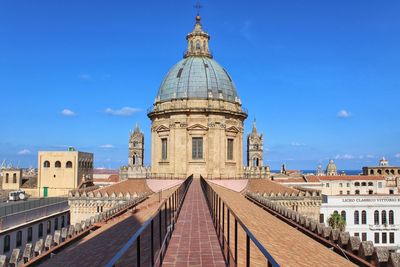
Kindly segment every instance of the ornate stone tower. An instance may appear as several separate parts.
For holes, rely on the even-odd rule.
[[[144,134],[141,132],[138,124],[137,123],[134,132],[130,131],[129,147],[129,151],[128,166],[143,166],[144,158]]]
[[[252,132],[248,135],[247,144],[247,163],[248,167],[259,167],[263,166],[263,135],[258,133],[257,130],[256,125],[256,121],[254,121],[253,126]]]

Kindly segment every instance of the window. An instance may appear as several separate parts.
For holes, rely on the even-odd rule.
[[[10,251],[10,235],[6,235],[4,238],[4,244],[3,253],[6,253]]]
[[[394,194],[394,190],[392,189],[390,189],[389,192],[389,194]]]
[[[347,183],[346,186],[349,187],[350,187],[350,183]]]
[[[356,232],[355,231],[354,236],[358,236],[357,237],[360,235],[358,234],[360,233]]]
[[[335,209],[334,214],[338,214],[338,211],[336,210]]]
[[[227,159],[229,160],[233,160],[233,154],[234,144],[234,140],[232,139],[228,139],[227,144]]]
[[[60,161],[56,161],[55,164],[55,168],[61,168],[61,162]]]
[[[382,218],[381,219],[382,224],[387,224],[387,221],[386,212],[384,209],[381,213]]]
[[[368,190],[368,194],[372,195],[373,194],[373,190]]]
[[[390,210],[389,213],[389,224],[392,225],[394,224],[394,214],[393,210]]]
[[[380,176],[382,174],[382,170],[378,169],[380,170],[377,171]]]
[[[339,183],[339,187],[343,187],[343,184],[341,183]]]
[[[17,183],[17,177],[15,172],[13,175],[13,183]]]
[[[395,244],[395,237],[394,232],[390,232],[389,235],[389,243],[393,244],[394,242]]]
[[[50,162],[48,161],[44,161],[43,167],[45,168],[49,168],[50,166]]]
[[[6,178],[5,183],[9,183],[9,173],[6,173],[6,177],[5,180]]]
[[[354,186],[355,185],[356,186],[360,186],[360,183],[359,182],[355,182]]]
[[[360,190],[355,190],[355,194],[358,195],[360,194]]]
[[[58,230],[58,218],[55,218],[54,229],[54,230]]]
[[[387,233],[383,232],[385,233],[382,233],[382,243],[385,244],[387,243]]]
[[[374,243],[379,244],[379,233],[375,232],[377,233],[374,233]]]
[[[72,168],[72,162],[71,161],[67,161],[66,164],[66,168]]]
[[[362,235],[362,241],[367,241],[367,233],[363,232]]]
[[[202,159],[203,157],[203,138],[201,137],[193,137],[192,140],[192,158],[195,159]]]
[[[29,227],[27,230],[27,242],[29,242],[27,243],[32,242],[32,227]]]
[[[196,50],[200,50],[201,46],[200,48],[200,42],[198,39],[196,42]]]
[[[16,240],[16,246],[19,247],[22,245],[22,231],[18,231],[17,233]]]
[[[329,187],[329,183],[326,183],[326,187]]]
[[[324,215],[322,212],[319,217],[319,219],[320,223],[324,223]]]
[[[347,195],[350,195],[350,190],[347,190]]]
[[[368,182],[368,186],[373,186],[373,182]]]
[[[354,224],[359,224],[359,211],[356,210],[354,213]]]
[[[167,148],[168,150],[167,143],[167,138],[163,138],[161,139],[162,145],[162,160],[166,160],[167,158]]]
[[[50,234],[51,232],[51,221],[49,221],[51,220],[47,221],[47,234]]]
[[[43,236],[43,223],[40,223],[38,226],[38,238],[44,237]]]
[[[342,216],[345,221],[346,221],[346,213],[343,209],[341,212],[341,218]]]
[[[378,182],[378,188],[382,188],[382,182]]]
[[[362,186],[366,186],[368,184],[366,182],[362,182],[361,185]]]
[[[341,191],[340,189],[339,194],[342,195],[343,193],[342,189]]]
[[[379,225],[379,213],[376,209],[374,212],[374,223],[375,225]]]
[[[61,227],[62,229],[65,225],[65,219],[64,214],[61,218]]]
[[[367,215],[365,210],[363,210],[362,213],[362,224],[367,224]]]

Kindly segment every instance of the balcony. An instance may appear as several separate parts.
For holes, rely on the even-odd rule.
[[[371,225],[370,223],[369,228],[370,230],[377,231],[388,231],[399,230],[400,228],[400,224],[387,224]]]

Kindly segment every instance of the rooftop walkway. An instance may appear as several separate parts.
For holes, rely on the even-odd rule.
[[[225,266],[225,263],[218,240],[204,195],[201,188],[199,179],[194,179],[188,191],[178,219],[175,230],[169,243],[163,265],[165,267],[180,266],[178,267],[189,266]]]

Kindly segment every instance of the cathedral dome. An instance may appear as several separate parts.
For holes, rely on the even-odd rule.
[[[159,102],[175,99],[221,99],[232,102],[237,102],[239,101],[236,89],[231,78],[225,69],[210,57],[202,55],[198,56],[194,55],[183,59],[173,66],[163,80],[159,89],[156,101]]]

